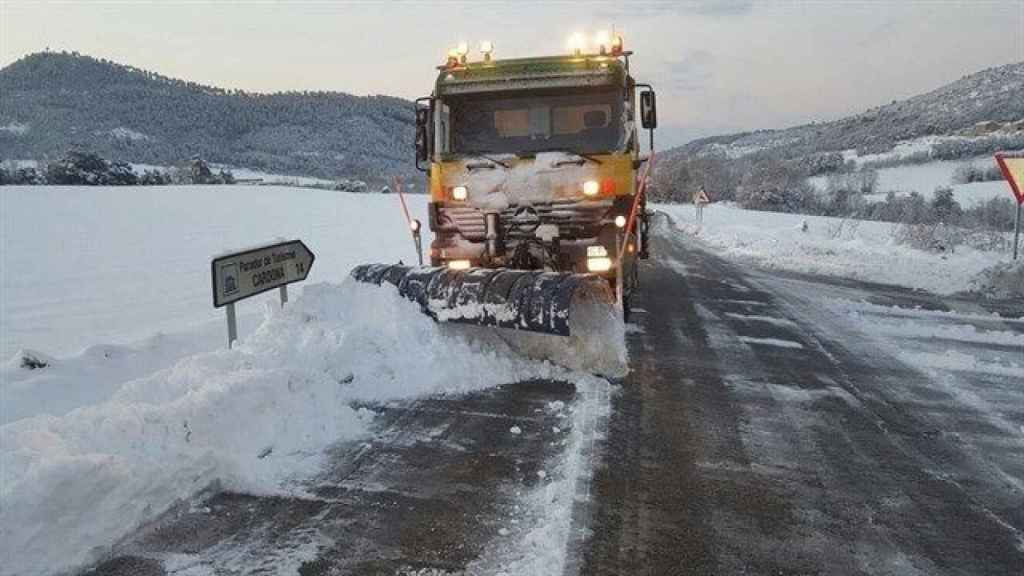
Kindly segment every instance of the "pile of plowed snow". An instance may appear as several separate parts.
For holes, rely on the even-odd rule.
[[[1019,260],[994,265],[980,272],[971,284],[971,291],[995,298],[1024,298],[1024,260]]]
[[[697,223],[693,205],[658,205],[657,209],[670,215],[676,231],[693,237],[727,258],[768,268],[856,279],[903,286],[944,294],[968,290],[978,273],[1010,258],[1006,252],[984,251],[961,245],[949,253],[933,253],[912,248],[897,241],[899,225],[895,223],[745,210],[729,203],[716,203],[704,208],[702,223]]]
[[[230,490],[252,493],[302,494],[304,481],[321,467],[326,446],[366,434],[373,413],[352,408],[352,402],[392,400],[446,392],[463,392],[531,378],[575,379],[579,376],[550,363],[531,361],[515,353],[500,336],[435,323],[391,290],[351,282],[309,285],[285,310],[268,305],[265,320],[255,332],[233,348],[188,356],[166,368],[122,385],[102,403],[81,407],[60,416],[42,415],[17,420],[0,427],[0,563],[0,573],[27,575],[53,572],[85,564],[135,526],[215,482]],[[621,338],[604,349],[616,363],[624,360]],[[102,382],[80,381],[81,386],[103,386]],[[11,364],[5,370],[25,369]]]

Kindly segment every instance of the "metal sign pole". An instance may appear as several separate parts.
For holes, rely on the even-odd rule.
[[[1016,212],[1013,255],[1013,259],[1017,261],[1019,246],[1019,239],[1021,228],[1021,215],[1023,203],[1018,203]]]
[[[230,303],[226,305],[226,309],[228,333],[228,345],[229,349],[232,348],[233,342],[237,340],[237,330],[236,317],[234,303]]]
[[[288,301],[288,296],[287,285],[282,285],[279,290],[282,309]]]
[[[418,227],[413,231],[415,246],[416,244],[416,251],[419,265],[422,266],[423,264],[422,243],[421,238],[421,234]]]
[[[616,300],[619,311],[623,312],[623,300],[624,302],[623,288],[624,284],[623,279],[623,273],[622,258],[623,252],[621,249],[624,243],[624,233],[621,228],[616,236],[616,252],[617,256],[616,261]]]

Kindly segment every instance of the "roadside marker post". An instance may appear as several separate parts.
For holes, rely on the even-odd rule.
[[[1017,202],[1013,246],[1013,259],[1017,261],[1019,250],[1019,239],[1021,231],[1022,205],[1024,205],[1024,152],[1006,153],[999,152],[994,155],[1004,177],[1008,182]]]
[[[423,258],[421,232],[421,222],[417,219],[411,218],[405,201],[403,189],[403,180],[400,176],[393,177],[393,184],[396,190],[400,200],[402,210],[407,224],[412,234],[417,255],[419,265],[423,266]]]
[[[228,348],[232,347],[233,342],[238,340],[235,302],[278,288],[282,307],[288,302],[287,285],[307,278],[315,258],[311,250],[300,240],[291,240],[256,247],[246,250],[215,257],[211,262],[211,274],[214,308],[226,307],[228,331]]]
[[[703,187],[693,193],[692,200],[696,210],[696,218],[698,223],[703,223],[703,212],[704,206],[711,202],[704,188]]]

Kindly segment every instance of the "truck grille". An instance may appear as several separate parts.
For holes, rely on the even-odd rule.
[[[539,218],[540,224],[552,224],[558,226],[560,237],[569,239],[593,237],[597,235],[604,217],[612,207],[612,200],[564,200],[522,206],[514,205],[500,211],[499,215],[503,236],[512,239],[533,236],[532,225],[524,229],[516,224],[516,215],[521,209],[531,209]],[[440,229],[447,230],[454,228],[467,240],[476,241],[484,241],[486,233],[484,211],[476,207],[460,205],[438,205]]]

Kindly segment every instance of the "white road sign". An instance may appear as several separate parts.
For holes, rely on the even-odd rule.
[[[316,257],[301,240],[293,240],[217,257],[212,260],[211,266],[214,307],[221,307],[275,288],[306,279]]]

